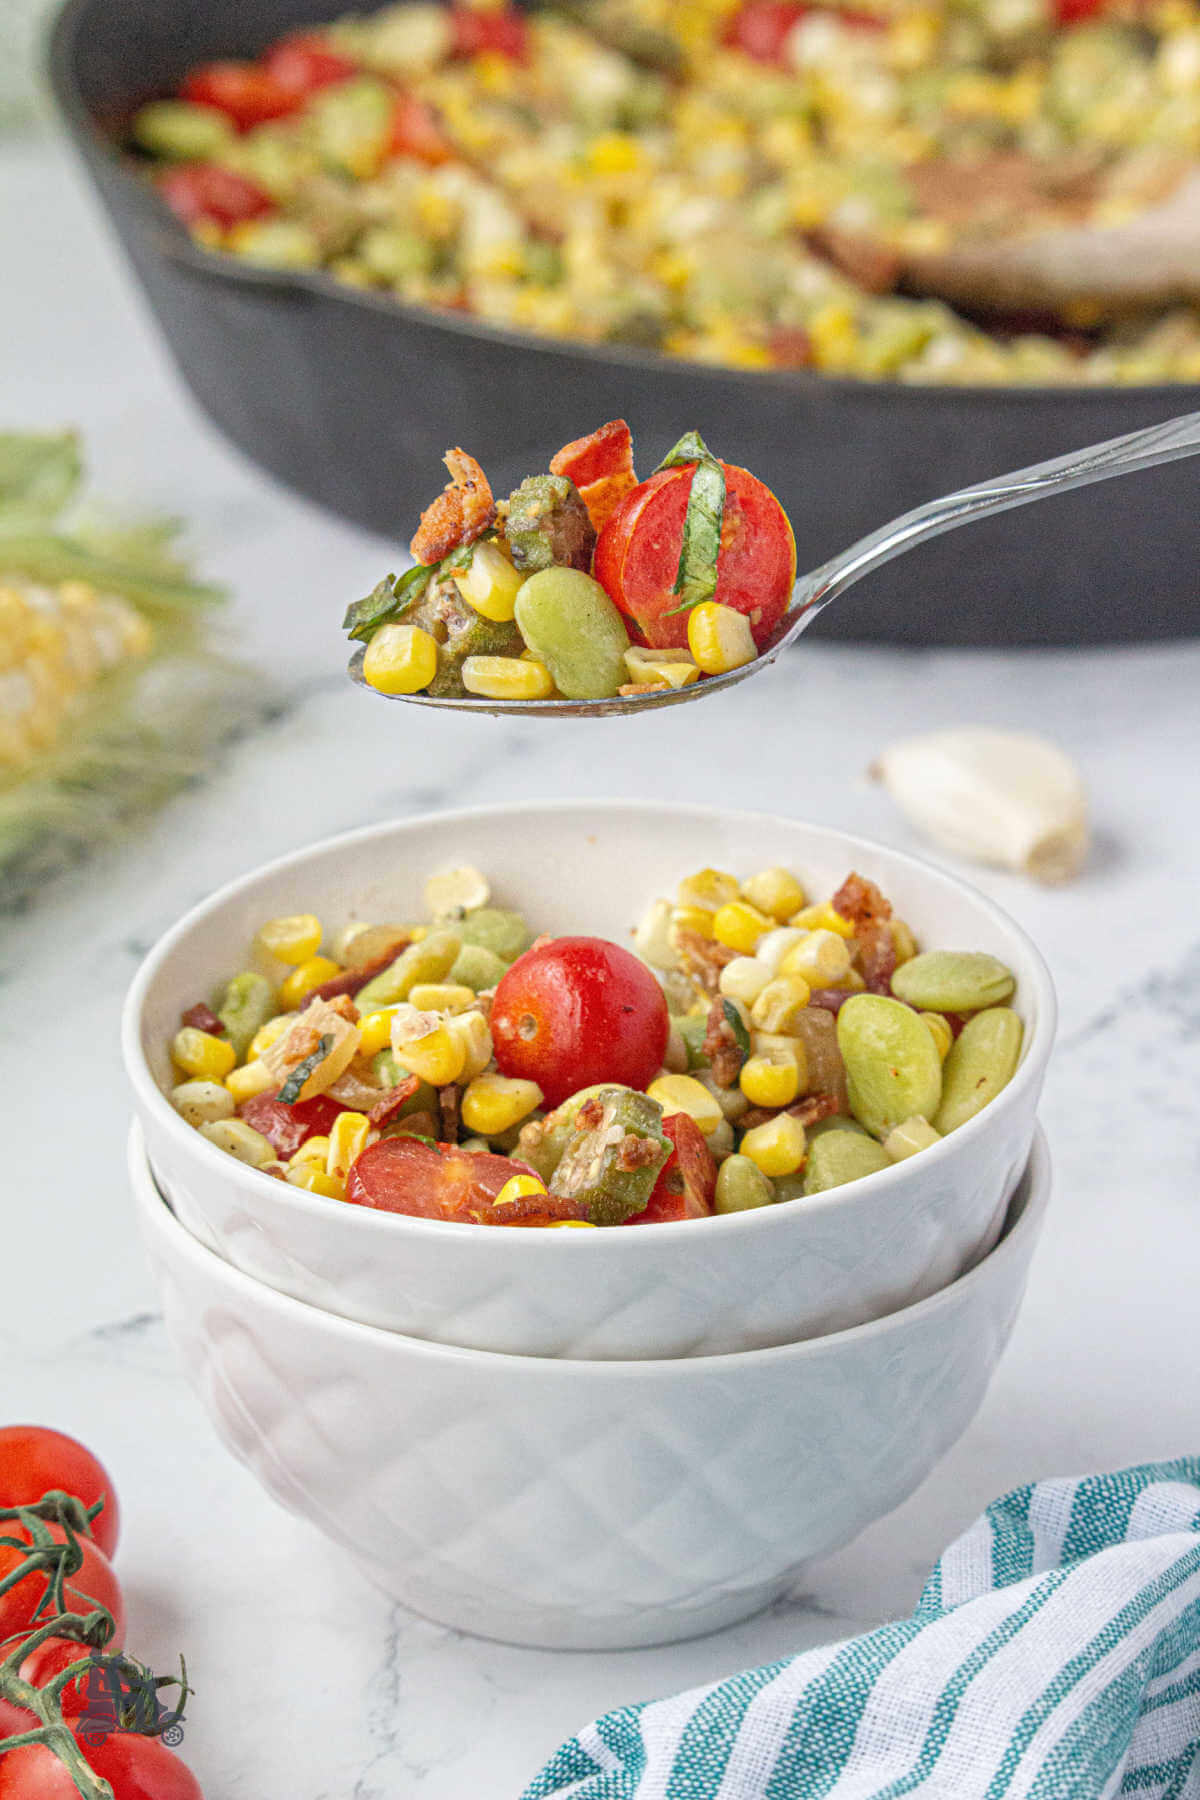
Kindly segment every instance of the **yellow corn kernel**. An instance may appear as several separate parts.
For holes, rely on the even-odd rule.
[[[826,901],[801,908],[788,922],[790,926],[807,931],[822,929],[832,931],[841,937],[848,938],[854,934],[853,922],[843,917]]]
[[[476,544],[469,567],[454,573],[453,578],[461,594],[478,614],[494,622],[507,622],[513,619],[516,598],[524,579],[496,543],[486,542]]]
[[[300,963],[280,985],[278,992],[280,1001],[289,1009],[296,1010],[311,992],[342,973],[341,967],[329,957],[317,954]]]
[[[940,1058],[944,1062],[954,1041],[953,1032],[949,1023],[941,1013],[926,1011],[919,1015],[931,1033]]]
[[[772,1033],[788,1033],[795,1023],[796,1015],[808,1005],[810,994],[808,983],[799,975],[778,976],[767,982],[751,1006],[751,1021],[758,1029]]]
[[[903,919],[893,918],[889,923],[897,967],[914,957],[918,952],[917,942],[911,929]]]
[[[864,992],[867,986],[865,978],[853,964],[847,971],[839,985],[852,992]]]
[[[272,1073],[263,1061],[256,1059],[230,1071],[225,1080],[225,1085],[237,1107],[258,1095],[277,1088],[281,1085],[280,1078]]]
[[[345,1201],[345,1184],[341,1179],[330,1175],[322,1168],[312,1163],[306,1163],[296,1166],[289,1165],[285,1179],[290,1184],[309,1192],[340,1201]]]
[[[854,312],[850,305],[841,301],[831,301],[817,310],[808,322],[808,331],[816,366],[826,373],[847,373],[853,370],[858,344],[858,332]]]
[[[666,1074],[653,1081],[646,1093],[662,1107],[664,1116],[680,1113],[688,1114],[705,1136],[717,1129],[723,1118],[721,1107],[710,1090],[692,1076],[677,1074]]]
[[[360,1036],[358,1054],[365,1057],[371,1057],[390,1046],[393,1011],[389,1009],[382,1009],[369,1014],[360,1020]]]
[[[738,899],[741,891],[740,882],[735,875],[712,868],[703,868],[680,882],[675,896],[678,908],[703,909],[711,914],[724,905]]]
[[[444,1025],[439,1025],[424,1034],[397,1042],[393,1033],[393,1048],[402,1066],[411,1073],[439,1088],[455,1083],[461,1078],[466,1062],[466,1048],[462,1040]]]
[[[328,1175],[344,1181],[353,1163],[365,1148],[371,1127],[370,1119],[363,1113],[348,1110],[339,1114],[330,1128],[325,1166]]]
[[[322,1134],[315,1134],[304,1142],[288,1161],[289,1168],[308,1164],[324,1168],[327,1160],[330,1144],[329,1136]]]
[[[773,1057],[753,1055],[743,1065],[739,1078],[740,1089],[752,1106],[780,1109],[789,1105],[796,1099],[799,1089],[799,1068],[797,1062],[789,1056]]]
[[[229,1040],[193,1027],[184,1027],[174,1037],[171,1049],[172,1060],[181,1071],[193,1078],[221,1082],[236,1065],[236,1052]]]
[[[531,1081],[494,1074],[481,1074],[471,1081],[463,1093],[461,1108],[462,1120],[467,1129],[486,1138],[493,1138],[507,1131],[525,1119],[542,1102],[543,1094],[539,1086]]]
[[[252,1038],[247,1055],[247,1063],[257,1060],[261,1054],[286,1033],[297,1016],[293,1011],[279,1014],[265,1022]]]
[[[695,662],[704,673],[712,675],[726,673],[752,662],[758,654],[747,617],[734,609],[713,601],[705,601],[694,607],[688,615],[688,645]]]
[[[668,688],[675,689],[691,684],[699,678],[700,669],[685,651],[668,649],[656,650],[633,646],[623,654],[631,682],[638,684],[665,683]]]
[[[743,884],[743,897],[778,924],[786,924],[805,903],[805,892],[801,884],[789,870],[778,865],[760,871]]]
[[[743,901],[734,901],[720,908],[714,916],[712,924],[713,935],[719,943],[744,955],[752,955],[758,942],[771,927],[771,921],[756,908]]]
[[[675,906],[671,912],[668,933],[668,941],[673,945],[677,943],[677,933],[687,931],[706,939],[711,939],[713,935],[714,912],[699,906]]]
[[[850,954],[845,940],[834,933],[823,928],[812,931],[786,955],[781,966],[783,976],[799,976],[812,988],[834,987],[842,983],[850,971]]]
[[[606,133],[594,139],[588,148],[587,157],[591,171],[599,176],[637,172],[641,164],[641,151],[637,139],[630,135],[616,131]]]
[[[784,926],[772,929],[760,940],[754,955],[763,965],[769,976],[777,975],[785,956],[806,934],[801,930]]]
[[[942,1134],[933,1127],[924,1116],[918,1114],[907,1119],[893,1128],[883,1140],[883,1148],[893,1162],[903,1160],[942,1141]]]
[[[386,694],[409,694],[419,692],[430,684],[437,671],[437,643],[433,636],[419,627],[394,622],[383,626],[372,636],[365,653],[362,668],[364,680],[377,691]]]
[[[416,984],[409,993],[409,1001],[420,1010],[456,1014],[461,1014],[475,1007],[478,1001],[474,990],[464,984],[444,983]]]
[[[720,971],[718,985],[721,996],[739,1000],[752,1008],[763,990],[770,982],[770,971],[754,956],[738,956]]]
[[[546,665],[538,660],[525,657],[485,656],[468,656],[461,665],[461,679],[468,693],[487,698],[530,701],[550,698],[555,686]]]
[[[270,955],[290,965],[299,965],[311,959],[320,949],[323,937],[323,929],[317,917],[311,913],[274,918],[265,922],[259,929],[258,940],[263,949]]]
[[[458,1080],[469,1082],[486,1070],[492,1058],[493,1044],[490,1028],[484,1014],[476,1009],[452,1015],[446,1019],[446,1027],[463,1046],[464,1065]]]
[[[743,1133],[738,1153],[749,1158],[768,1177],[777,1178],[796,1173],[804,1164],[806,1149],[806,1135],[803,1127],[791,1114],[781,1113],[776,1117]]]
[[[266,1137],[241,1119],[226,1119],[199,1126],[200,1133],[219,1148],[251,1167],[260,1168],[276,1159],[275,1150]]]
[[[559,1229],[596,1228],[593,1222],[588,1220],[560,1220],[551,1222],[545,1229]]]
[[[497,1207],[512,1204],[523,1198],[544,1196],[547,1192],[545,1185],[535,1174],[518,1174],[508,1179],[497,1194],[493,1203]]]

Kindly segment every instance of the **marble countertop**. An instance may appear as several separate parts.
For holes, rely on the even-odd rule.
[[[132,1646],[161,1670],[184,1651],[196,1691],[184,1750],[212,1800],[512,1800],[560,1740],[594,1713],[849,1633],[910,1610],[933,1557],[991,1496],[1025,1480],[1195,1450],[1200,1058],[1200,859],[1195,772],[1200,763],[1200,645],[1079,654],[904,653],[821,645],[817,631],[784,666],[694,713],[549,728],[379,706],[342,679],[338,612],[387,568],[393,549],[291,498],[223,444],[192,407],[66,153],[46,138],[0,145],[0,240],[11,246],[0,297],[0,418],[30,427],[78,423],[106,494],[187,516],[201,566],[234,588],[233,629],[283,692],[283,703],[145,832],[63,880],[25,917],[0,921],[0,1091],[7,1095],[2,1187],[24,1247],[0,1263],[0,1331],[5,1413],[54,1423],[92,1442],[113,1471],[127,1520],[117,1565],[127,1592]],[[903,1508],[809,1574],[787,1603],[729,1632],[678,1647],[622,1654],[547,1654],[478,1641],[427,1623],[384,1599],[308,1528],[276,1508],[220,1446],[173,1363],[131,1217],[122,1157],[129,1107],[116,1046],[119,1002],[143,949],[188,905],[261,860],[342,828],[442,806],[559,794],[698,798],[802,815],[919,847],[865,770],[874,752],[901,731],[974,720],[1051,730],[1084,767],[1095,805],[1096,850],[1082,880],[1056,891],[986,871],[976,878],[1038,937],[1060,988],[1063,1021],[1043,1111],[1055,1164],[1056,1196],[1018,1330],[983,1409],[959,1446]]]

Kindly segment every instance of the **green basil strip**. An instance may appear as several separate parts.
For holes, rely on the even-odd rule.
[[[683,435],[654,472],[695,463],[695,468],[684,523],[680,557],[673,591],[681,603],[664,616],[674,616],[712,598],[715,591],[726,495],[724,470],[698,433],[693,430]]]
[[[287,1104],[296,1102],[306,1082],[329,1054],[333,1047],[333,1037],[329,1034],[322,1036],[315,1051],[292,1069],[275,1097],[277,1101]]]
[[[434,572],[433,568],[417,564],[398,579],[392,574],[387,575],[366,598],[354,603],[347,609],[343,622],[343,628],[352,640],[368,641],[381,626],[399,619],[423,594]]]
[[[743,1063],[749,1058],[751,1051],[751,1039],[740,1012],[732,1000],[727,999],[723,1000],[723,1011],[724,1017],[732,1032]]]

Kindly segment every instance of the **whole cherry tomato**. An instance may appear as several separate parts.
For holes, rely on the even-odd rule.
[[[124,1644],[125,1622],[123,1595],[118,1580],[102,1550],[89,1539],[79,1538],[83,1561],[78,1571],[66,1580],[64,1593],[65,1611],[85,1616],[101,1605],[113,1616],[115,1629],[108,1647],[119,1648]],[[37,1569],[0,1596],[0,1643],[33,1627],[35,1614],[47,1590],[46,1572]],[[16,1548],[0,1545],[0,1582],[8,1577],[24,1561],[24,1553]],[[66,1539],[61,1527],[50,1525],[51,1534],[60,1542]],[[20,1536],[19,1528],[4,1531],[3,1535]]]
[[[401,1136],[379,1140],[360,1155],[350,1169],[346,1200],[373,1208],[450,1222],[520,1226],[542,1225],[582,1216],[578,1204],[545,1195],[529,1196],[497,1209],[492,1202],[512,1176],[531,1173],[526,1164],[486,1152],[472,1152]]]
[[[626,494],[604,526],[594,548],[593,573],[620,610],[635,621],[648,643],[657,647],[684,647],[687,643],[687,614],[679,612],[674,590],[695,463],[659,471]],[[771,490],[743,468],[723,463],[726,482],[725,508],[717,564],[715,600],[745,614],[760,649],[789,605],[795,578],[795,541],[787,515]]]
[[[344,81],[358,74],[357,65],[338,53],[317,33],[300,33],[280,41],[263,56],[262,65],[264,72],[286,93],[305,97],[325,87]]]
[[[71,1665],[89,1656],[88,1646],[63,1638],[50,1638],[34,1649],[20,1665],[20,1676],[36,1688],[44,1686]],[[66,1719],[78,1717],[88,1706],[86,1673],[82,1681],[77,1677],[59,1692],[60,1707]],[[108,1654],[110,1647],[106,1645],[104,1654]]]
[[[115,1800],[203,1800],[202,1790],[189,1769],[156,1738],[115,1731],[95,1745],[80,1744],[83,1755],[95,1772],[110,1783]],[[0,1800],[78,1800],[78,1791],[64,1763],[48,1747],[36,1745],[0,1754]]]
[[[0,1428],[0,1507],[11,1507],[38,1501],[47,1491],[59,1490],[78,1497],[88,1508],[103,1498],[104,1506],[92,1524],[93,1539],[109,1557],[118,1542],[120,1515],[115,1486],[102,1464],[86,1447],[68,1435],[46,1427],[20,1424]],[[0,1526],[0,1536],[13,1534]]]
[[[661,1171],[645,1210],[625,1222],[629,1224],[672,1222],[707,1216],[712,1213],[718,1167],[696,1122],[684,1113],[676,1113],[664,1119],[663,1130],[674,1146],[672,1153]]]
[[[453,31],[452,48],[455,55],[468,57],[487,52],[497,53],[517,62],[527,62],[530,50],[530,36],[527,22],[521,13],[511,8],[481,10],[468,6],[456,6],[451,9]]]
[[[584,1087],[603,1082],[643,1089],[660,1070],[669,1032],[667,1007],[661,987],[649,969],[625,948],[595,937],[562,937],[530,949],[513,963],[496,988],[490,1019],[497,1064],[502,1074],[530,1079],[541,1087],[547,1106],[554,1107]]]
[[[226,114],[240,130],[245,131],[259,124],[285,116],[297,110],[302,103],[300,94],[283,86],[262,67],[251,62],[217,61],[196,68],[188,75],[181,90],[183,98],[195,104],[210,106]]]
[[[215,164],[185,163],[166,171],[159,179],[159,188],[174,213],[188,226],[205,219],[225,229],[235,224],[265,216],[275,210],[275,203],[268,193],[247,177]]]

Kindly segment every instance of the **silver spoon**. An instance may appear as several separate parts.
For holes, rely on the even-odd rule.
[[[595,700],[550,699],[537,701],[499,700],[474,696],[436,698],[423,693],[381,697],[424,706],[480,713],[583,717],[627,714],[691,702],[730,687],[763,670],[810,625],[820,611],[865,575],[921,543],[972,521],[1095,482],[1162,464],[1200,452],[1200,412],[1195,412],[978,484],[924,504],[876,530],[797,581],[792,604],[769,643],[754,660],[728,673],[706,677],[683,688]],[[362,647],[352,657],[349,674],[362,686]]]

